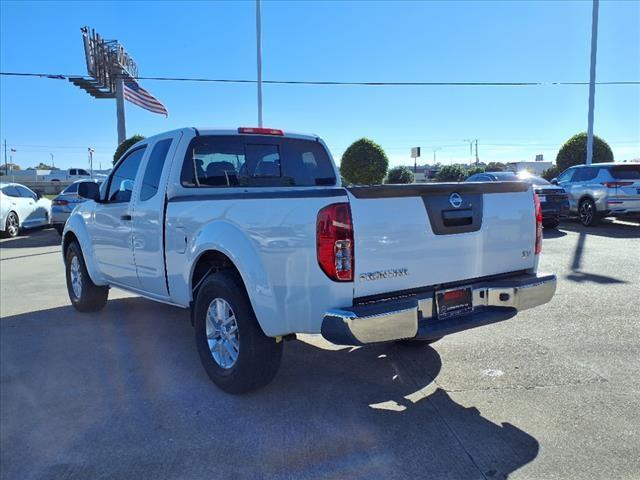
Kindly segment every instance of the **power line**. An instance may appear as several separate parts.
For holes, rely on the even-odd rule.
[[[364,81],[360,82],[309,80],[262,80],[263,84],[286,85],[315,85],[338,86],[578,86],[589,85],[589,82],[380,82]],[[234,79],[183,77],[151,77],[137,77],[138,80],[172,81],[187,82],[226,83],[243,84],[256,84],[258,80],[246,79]],[[34,77],[65,80],[71,77],[78,78],[91,79],[92,77],[81,75],[23,72],[0,72],[4,76]],[[595,83],[598,85],[640,85],[640,81],[606,81]]]

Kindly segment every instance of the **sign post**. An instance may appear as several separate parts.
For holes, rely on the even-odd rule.
[[[412,147],[411,150],[411,156],[414,160],[414,175],[417,171],[417,158],[419,158],[421,153],[421,148],[419,147]]]

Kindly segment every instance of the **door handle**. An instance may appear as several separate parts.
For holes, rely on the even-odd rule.
[[[132,216],[129,214],[124,214],[119,218],[124,221],[130,221],[132,220]]]

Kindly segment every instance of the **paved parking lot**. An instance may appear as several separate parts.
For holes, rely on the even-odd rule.
[[[408,347],[394,344],[365,348],[337,348],[312,335],[287,344],[280,373],[270,387],[248,396],[232,397],[217,390],[200,367],[187,312],[112,290],[107,307],[99,314],[81,315],[69,307],[56,232],[47,229],[0,243],[0,443],[0,472],[2,479],[213,478],[432,478],[468,479],[527,478],[531,479],[640,478],[640,225],[616,222],[588,230],[568,221],[556,232],[546,232],[542,269],[559,273],[559,292],[550,304],[521,314],[513,320],[448,337],[430,347]]]

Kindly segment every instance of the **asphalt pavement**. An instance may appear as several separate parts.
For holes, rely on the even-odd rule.
[[[431,346],[382,345],[364,348],[334,347],[315,335],[286,343],[281,370],[271,386],[246,396],[228,396],[213,386],[200,365],[187,312],[112,289],[106,309],[96,314],[79,314],[69,305],[58,236],[53,230],[43,230],[0,242],[0,478],[4,479],[111,479],[316,478],[553,479],[640,479],[640,224],[629,222],[608,222],[596,228],[584,228],[574,222],[564,222],[558,231],[545,231],[541,269],[559,274],[558,292],[550,304],[524,312],[509,321],[450,336]]]

